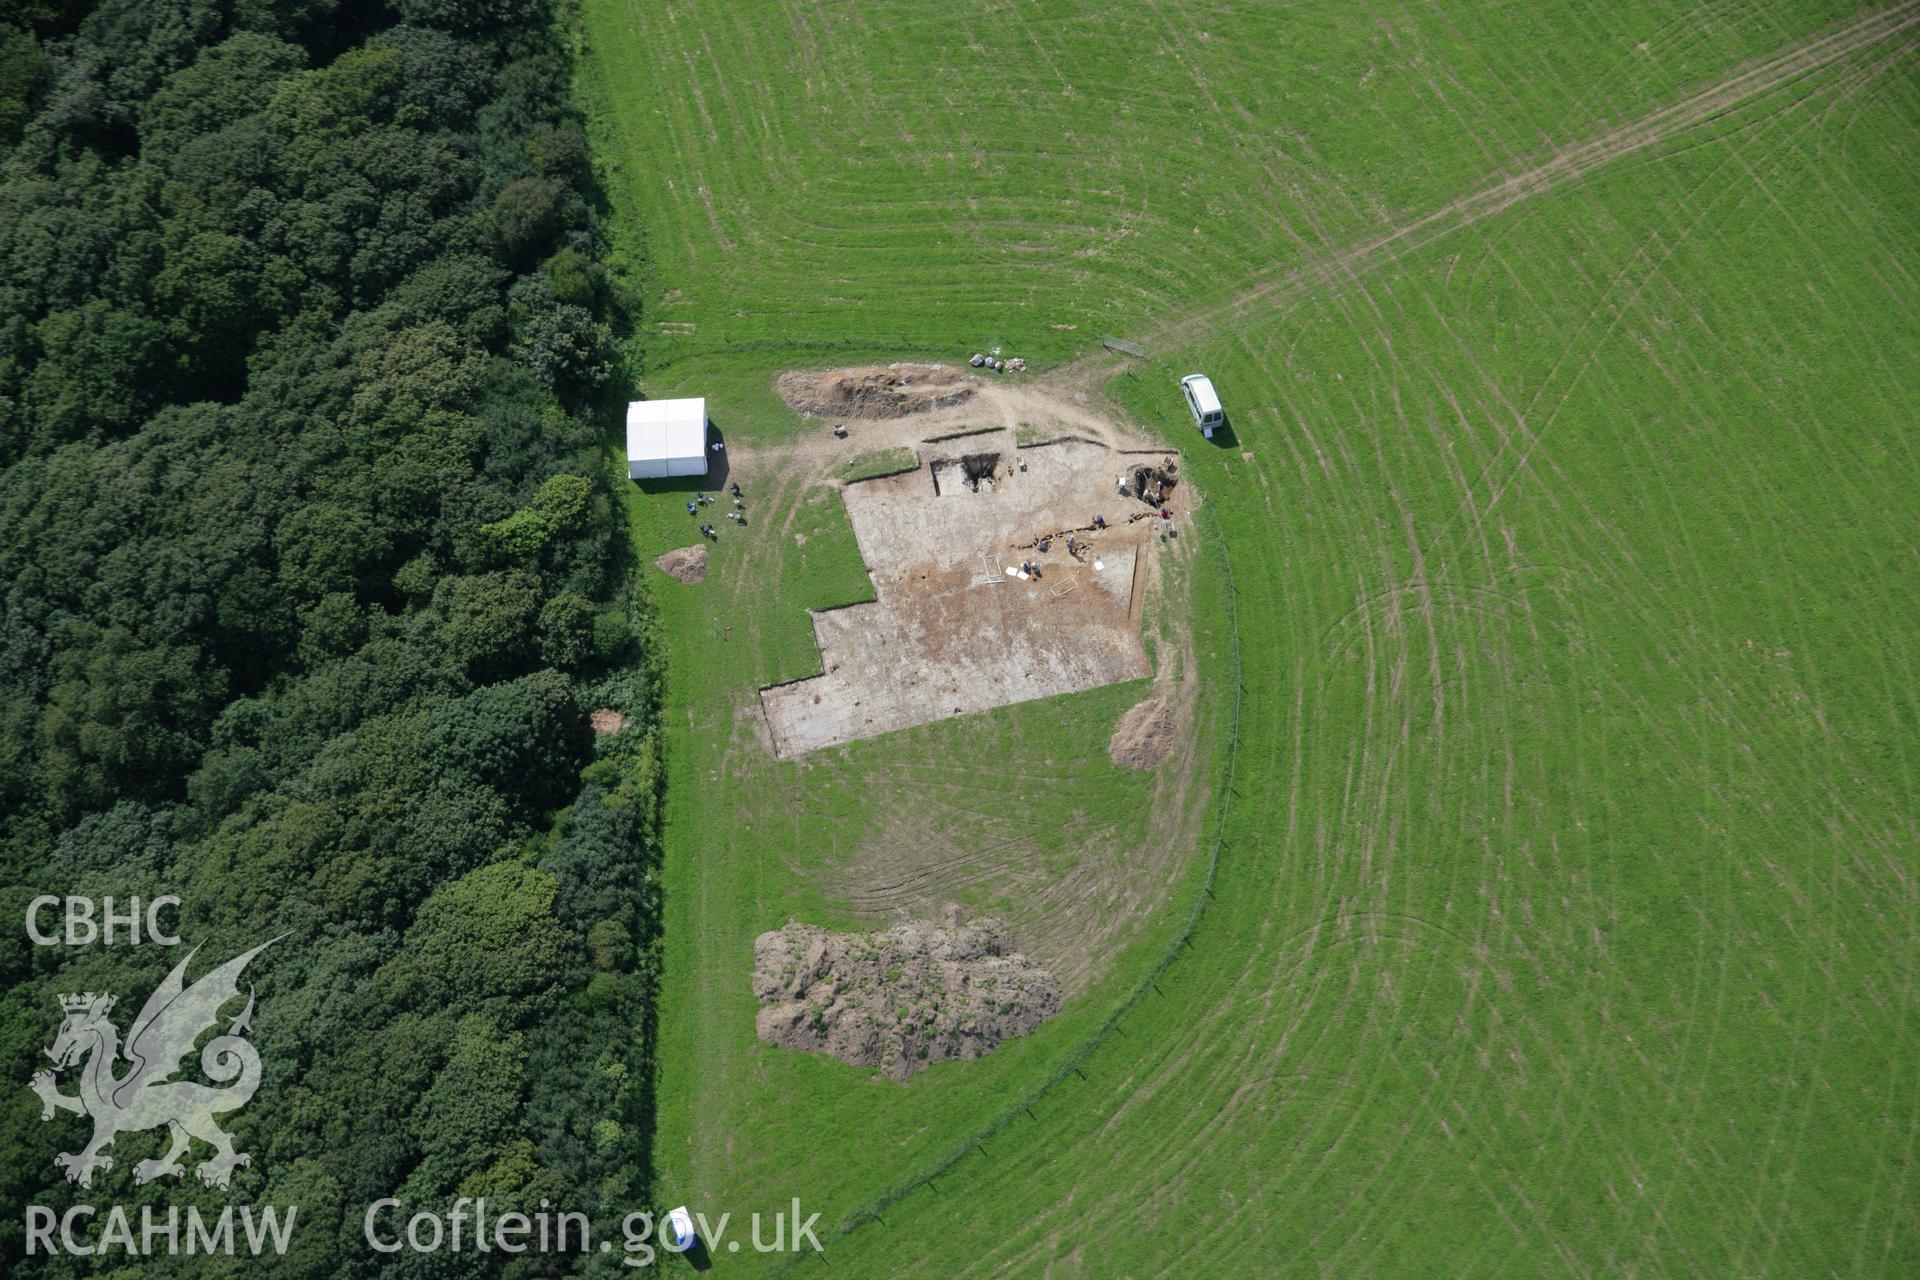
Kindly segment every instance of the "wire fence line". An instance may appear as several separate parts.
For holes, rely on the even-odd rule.
[[[1244,689],[1236,591],[1233,581],[1230,550],[1209,505],[1195,511],[1196,524],[1207,525],[1209,548],[1217,547],[1224,579],[1232,662],[1230,720],[1215,834],[1200,892],[1195,895],[1182,929],[1124,1002],[1068,1052],[1058,1069],[975,1131],[966,1136],[926,1168],[847,1212],[827,1237],[820,1253],[797,1254],[771,1275],[782,1278],[866,1224],[878,1220],[884,1211],[946,1174],[972,1155],[987,1155],[984,1145],[1040,1102],[1103,1046],[1129,1015],[1137,1009],[1186,948],[1211,903],[1221,854],[1225,851],[1228,822],[1237,793],[1234,788]]]

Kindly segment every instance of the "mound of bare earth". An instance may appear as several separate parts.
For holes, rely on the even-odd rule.
[[[895,363],[824,371],[795,371],[780,375],[775,387],[789,405],[803,414],[832,418],[887,419],[961,405],[975,394],[978,380],[956,367],[936,364]]]
[[[974,923],[945,927],[913,922],[881,933],[837,934],[797,923],[762,935],[756,940],[753,991],[763,1005],[756,1019],[759,1038],[775,1046],[825,1054],[903,1080],[935,1061],[979,1058],[1013,1036],[1025,1035],[1061,1008],[1061,990],[1051,975],[1011,950],[1011,938],[996,921],[984,917]]]
[[[1172,707],[1166,697],[1153,697],[1135,706],[1122,715],[1109,742],[1109,757],[1114,763],[1137,770],[1156,768],[1168,758],[1175,744],[1175,719]]]
[[[688,584],[697,584],[703,580],[708,568],[709,558],[707,548],[702,544],[669,551],[655,561],[657,567],[680,582]]]

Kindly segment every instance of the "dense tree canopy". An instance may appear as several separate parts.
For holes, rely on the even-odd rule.
[[[616,366],[585,143],[565,112],[566,63],[545,5],[534,0],[396,0],[386,10],[323,0],[45,0],[0,8],[0,879],[0,906],[16,921],[35,894],[181,895],[184,936],[214,961],[279,936],[251,971],[266,1084],[230,1127],[259,1160],[235,1178],[237,1198],[301,1204],[302,1241],[278,1269],[303,1275],[372,1274],[356,1216],[372,1198],[472,1193],[614,1213],[643,1206],[657,776],[642,605],[626,581],[593,414]],[[1,933],[0,1075],[25,1081],[58,1022],[57,992],[110,989],[134,1007],[181,954],[158,948],[39,948]],[[23,1205],[73,1203],[50,1158],[80,1137],[41,1123],[37,1099],[15,1088],[0,1105],[10,1159],[0,1173],[0,1255],[18,1257]],[[131,1186],[127,1157],[108,1195],[120,1203],[189,1197],[189,1188]],[[590,705],[618,706],[633,726],[596,744],[585,720]]]

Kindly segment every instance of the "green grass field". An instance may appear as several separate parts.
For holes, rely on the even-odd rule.
[[[917,456],[912,448],[896,447],[859,454],[837,472],[838,479],[851,482],[889,475],[912,469],[917,465]]]
[[[870,592],[831,489],[756,475],[753,526],[722,538],[707,585],[659,590],[671,674],[667,961],[660,1055],[660,1195],[742,1213],[801,1199],[835,1234],[819,1275],[1908,1275],[1920,1266],[1920,857],[1920,466],[1911,426],[1920,410],[1920,10],[1817,5],[1243,6],[588,4],[584,83],[632,272],[649,289],[649,391],[709,394],[728,439],[773,455],[801,429],[769,390],[780,368],[1008,348],[1180,442],[1208,506],[1185,578],[1203,692],[1203,822],[1191,856],[1092,985],[1034,1037],[896,1085],[753,1039],[750,939],[790,917],[852,927],[840,875],[863,842],[908,838],[914,821],[980,823],[979,854],[1063,867],[1114,841],[1153,783],[1105,764],[1104,731],[1140,690],[1121,685],[776,763],[752,741],[752,689],[818,668],[803,610]],[[1204,447],[1181,422],[1175,377],[1208,370],[1233,414],[1233,438]],[[647,557],[689,540],[682,494],[634,494],[634,536]],[[1103,331],[1144,340],[1146,364],[1083,356]],[[741,1254],[715,1269],[761,1273],[781,1264]]]

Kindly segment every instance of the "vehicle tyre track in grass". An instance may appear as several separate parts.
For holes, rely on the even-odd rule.
[[[1597,169],[1688,132],[1752,100],[1774,92],[1818,70],[1920,25],[1920,0],[1906,0],[1900,5],[1878,10],[1773,55],[1689,97],[1554,154],[1534,167],[1498,180],[1410,220],[1254,284],[1220,302],[1188,312],[1144,335],[1151,345],[1176,345],[1191,340],[1203,329],[1220,326],[1266,303],[1281,307],[1344,279],[1351,279],[1446,236],[1590,174]],[[1104,352],[1076,362],[1057,376],[1078,383],[1089,383],[1119,367],[1120,358]]]

